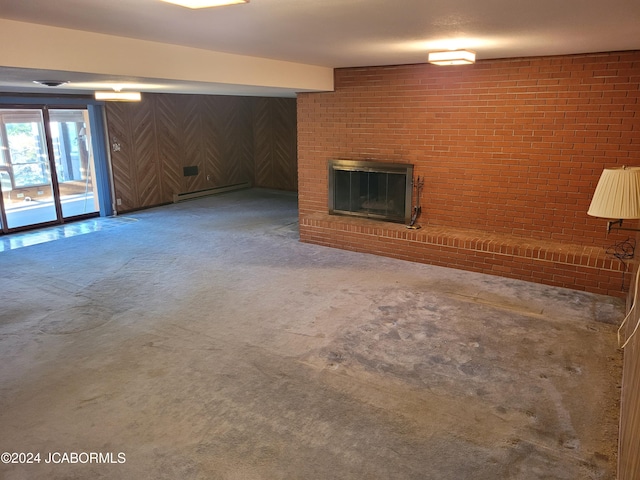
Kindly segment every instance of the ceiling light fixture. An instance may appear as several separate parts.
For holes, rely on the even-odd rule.
[[[249,3],[249,0],[162,0],[162,1],[173,4],[193,9],[207,8],[221,6],[239,4],[245,3]]]
[[[33,83],[34,83],[49,87],[56,87],[69,83],[69,81],[46,80],[34,80]]]
[[[475,63],[476,52],[464,49],[460,49],[458,50],[453,50],[430,52],[428,55],[428,62],[437,65],[458,65],[471,64]]]
[[[132,92],[110,91],[95,91],[95,100],[112,101],[141,101],[141,92]]]

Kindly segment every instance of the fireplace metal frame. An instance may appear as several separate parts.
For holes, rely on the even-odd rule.
[[[362,217],[398,223],[403,223],[407,224],[411,221],[412,203],[413,177],[413,165],[409,164],[354,160],[338,159],[333,159],[328,161],[328,181],[329,187],[328,192],[329,214]],[[368,212],[368,213],[355,212],[336,209],[335,206],[334,173],[336,170],[347,171],[401,174],[405,175],[405,209],[403,218],[393,218]]]

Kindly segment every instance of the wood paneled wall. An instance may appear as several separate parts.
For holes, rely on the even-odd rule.
[[[255,186],[295,191],[297,187],[296,132],[296,99],[162,94],[145,94],[142,103],[107,103],[107,118],[108,140],[111,151],[115,197],[121,202],[116,211],[123,212],[172,202],[174,194],[190,192],[247,182]],[[198,175],[185,176],[183,167],[197,167]]]
[[[618,465],[618,480],[636,480],[640,478],[640,388],[637,388],[640,384],[640,332],[638,330],[624,350],[623,376],[622,383],[619,440]],[[624,340],[631,335],[640,318],[640,305],[636,305],[626,327]],[[629,301],[629,305],[640,300],[633,298],[634,289],[632,284]]]
[[[255,107],[254,140],[255,150],[255,180],[257,185],[286,190],[297,190],[297,162],[292,163],[292,159],[297,159],[297,147],[296,142],[290,140],[296,138],[297,133],[296,110],[296,103],[279,97],[278,99],[259,99]]]

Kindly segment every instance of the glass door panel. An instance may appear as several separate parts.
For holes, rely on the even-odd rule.
[[[74,110],[50,109],[49,113],[50,125],[57,178],[63,217],[65,218],[92,213],[99,212],[98,196],[95,179],[95,168],[91,145],[89,122],[87,110]]]
[[[42,111],[25,109],[0,109],[0,187],[2,191],[7,227],[10,229],[57,220],[50,166]]]

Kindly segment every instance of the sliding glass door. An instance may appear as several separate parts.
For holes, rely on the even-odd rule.
[[[42,110],[0,110],[3,161],[0,165],[2,180],[1,184],[7,228],[12,229],[37,224],[55,221],[58,217],[56,210],[51,172]]]
[[[95,186],[95,168],[91,147],[88,114],[86,109],[60,109],[24,108],[20,109],[0,109],[0,189],[2,196],[0,203],[0,216],[3,232],[50,223],[62,223],[63,219],[99,213],[98,195]]]
[[[88,114],[86,110],[53,110],[49,111],[55,168],[60,195],[62,214],[63,218],[99,212],[98,195],[96,188],[94,159],[91,148]]]

